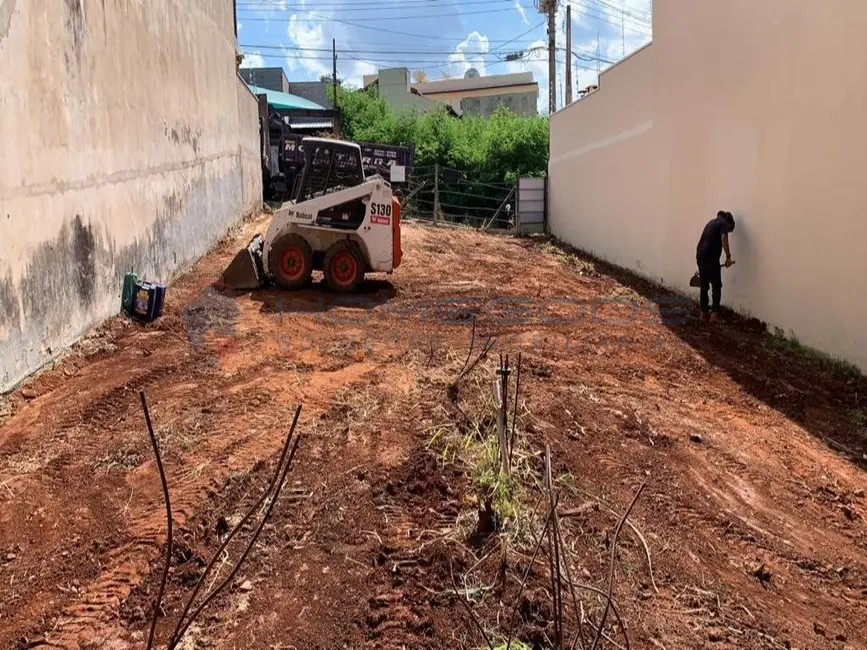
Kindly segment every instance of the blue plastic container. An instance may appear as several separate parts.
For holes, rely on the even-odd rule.
[[[133,297],[132,315],[138,319],[147,322],[153,321],[161,316],[164,306],[166,289],[164,285],[147,282],[137,282],[135,286]]]

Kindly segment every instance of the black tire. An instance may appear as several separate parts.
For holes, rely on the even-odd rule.
[[[313,256],[311,247],[305,239],[297,234],[285,234],[278,238],[271,247],[268,256],[268,269],[276,285],[283,289],[293,290],[303,288],[310,280],[313,268]]]
[[[354,291],[362,280],[364,276],[366,265],[363,257],[357,247],[346,240],[342,240],[332,245],[326,253],[323,266],[324,276],[328,287],[335,292],[344,293],[349,293]]]

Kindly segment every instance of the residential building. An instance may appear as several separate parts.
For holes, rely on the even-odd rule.
[[[264,88],[274,91],[284,93],[290,93],[289,86],[289,81],[282,67],[261,67],[259,68],[240,68],[239,73],[248,85]]]
[[[410,74],[408,68],[381,69],[378,74],[364,77],[364,89],[374,88],[378,94],[394,112],[400,112],[407,110],[417,110],[423,114],[443,107],[443,103],[424,97],[420,92],[410,85]]]
[[[867,303],[862,299],[866,275],[867,187],[862,180],[867,159],[864,107],[867,102],[867,44],[862,33],[867,20],[867,2],[848,2],[845,11],[830,11],[826,3],[790,2],[781,13],[778,3],[749,0],[656,0],[653,4],[653,42],[602,73],[598,89],[553,115],[550,120],[549,223],[554,236],[694,297],[687,283],[695,270],[695,248],[702,226],[720,210],[732,211],[738,224],[730,237],[736,265],[724,271],[723,303],[794,335],[804,343],[867,368]],[[833,65],[815,53],[836,51]]]
[[[426,98],[447,103],[461,115],[491,116],[501,104],[517,115],[524,116],[538,115],[537,107],[539,94],[538,85],[531,72],[485,76],[480,76],[475,69],[469,69],[463,78],[448,79],[418,83],[413,86],[418,92]]]
[[[240,69],[241,76],[249,85],[267,89],[273,91],[290,94],[311,101],[322,107],[328,107],[331,103],[329,96],[330,83],[322,81],[307,81],[303,82],[289,81],[282,67],[261,67],[259,68],[244,68]]]
[[[537,115],[538,85],[531,72],[502,75],[480,76],[475,69],[470,69],[463,78],[433,81],[411,84],[409,70],[405,68],[380,70],[378,74],[364,76],[364,86],[369,87],[380,81],[380,94],[393,110],[399,111],[412,105],[425,112],[444,104],[459,115],[491,116],[501,104],[519,116]]]
[[[299,82],[289,81],[287,92],[315,103],[324,107],[330,106],[332,102],[329,98],[331,83],[320,81]]]

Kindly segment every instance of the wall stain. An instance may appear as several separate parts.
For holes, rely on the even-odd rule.
[[[69,14],[67,18],[67,27],[70,31],[73,37],[73,45],[76,50],[80,49],[84,39],[85,34],[84,13],[83,0],[65,0]]]
[[[93,298],[96,276],[95,241],[91,225],[83,226],[81,215],[77,214],[73,220],[72,229],[72,251],[74,264],[76,271],[76,285],[79,298],[86,305],[91,305]]]
[[[193,148],[194,155],[198,155],[199,151],[199,138],[202,133],[198,130],[194,130],[188,125],[183,125],[180,129],[164,127],[164,132],[167,138],[176,144],[188,144]]]
[[[76,60],[80,65],[82,54],[82,47],[85,36],[85,24],[83,0],[65,0],[67,11],[66,26],[73,38],[73,53]],[[69,52],[65,53],[67,65],[71,64]]]
[[[191,262],[204,252],[208,244],[217,239],[241,212],[241,205],[233,205],[231,178],[239,171],[233,170],[227,177],[201,178],[181,190],[162,196],[154,206],[156,219],[147,232],[133,242],[120,247],[106,235],[103,226],[87,222],[80,214],[67,218],[55,237],[38,245],[31,253],[21,278],[14,283],[10,275],[0,277],[0,373],[0,394],[23,375],[22,369],[32,371],[52,356],[51,350],[60,350],[81,334],[87,327],[118,310],[123,276],[130,268],[149,280],[168,282],[181,266]],[[217,219],[213,219],[215,206],[224,208]]]
[[[0,341],[7,337],[9,332],[20,328],[20,313],[17,293],[13,284],[11,274],[7,272],[5,277],[0,278]]]
[[[11,27],[11,21],[15,8],[16,0],[0,0],[0,45],[7,38]]]

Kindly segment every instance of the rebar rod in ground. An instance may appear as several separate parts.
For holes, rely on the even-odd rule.
[[[452,386],[456,385],[460,380],[475,368],[482,359],[484,359],[496,343],[497,339],[492,336],[487,336],[482,350],[476,359],[452,382]]]
[[[562,595],[561,587],[562,583],[560,569],[559,543],[554,533],[554,521],[556,521],[556,499],[553,486],[550,445],[546,445],[544,461],[545,465],[545,484],[552,513],[552,522],[546,529],[549,545],[549,568],[552,584],[552,598],[554,622],[554,631],[555,637],[554,642],[555,648],[561,649],[563,636]]]
[[[488,646],[489,650],[494,650],[494,647],[483,627],[475,615],[468,601],[461,597],[454,577],[451,557],[449,560],[450,576],[453,589],[456,595],[469,614],[473,622],[483,637]]]
[[[508,462],[510,470],[512,465],[513,453],[515,445],[515,438],[517,414],[520,396],[520,386],[522,363],[522,353],[518,352],[518,357],[516,377],[516,383],[514,401],[514,406],[512,419],[511,432],[509,439],[509,460]]]
[[[165,565],[154,608],[147,645],[147,650],[152,650],[157,622],[170,567],[173,547],[173,527],[170,497],[166,477],[159,450],[159,446],[153,428],[144,391],[140,391],[139,393],[149,436],[155,457],[164,496],[167,522],[167,544]]]
[[[623,630],[623,634],[627,649],[630,647],[630,643],[625,624],[620,613],[617,603],[613,596],[609,596],[605,591],[592,585],[572,580],[568,568],[568,564],[564,562],[564,566],[567,574],[565,579],[569,587],[573,590],[576,588],[594,593],[609,601],[611,605],[611,611],[613,612],[618,623]],[[565,544],[561,540],[561,549],[565,548]],[[596,629],[592,622],[588,621],[591,626]],[[580,601],[577,606],[581,609]],[[580,624],[583,617],[578,619]],[[533,561],[535,564],[535,557]]]
[[[196,584],[191,595],[188,599],[170,639],[169,650],[173,648],[178,640],[178,633],[188,613],[206,578],[223,552],[235,536],[260,508],[268,496],[273,490],[278,480],[295,431],[302,407],[299,403],[296,409],[294,417],[281,452],[274,474],[266,489],[258,500],[238,523],[229,533],[211,559]]]
[[[554,509],[550,508],[545,521],[545,524],[536,541],[533,553],[527,568],[522,579],[520,587],[510,617],[509,630],[507,639],[506,650],[510,650],[514,629],[515,618],[526,583],[529,575],[545,537],[547,529],[550,524]]]
[[[295,437],[289,456],[272,498],[256,531],[242,554],[239,558],[230,574],[210,593],[189,618],[180,631],[170,650],[178,644],[189,627],[212,600],[229,584],[240,569],[249,553],[257,541],[278,499],[290,469],[298,447],[299,438]]]
[[[507,425],[509,376],[511,372],[509,364],[509,356],[505,355],[505,363],[501,354],[500,365],[498,372],[501,387],[500,389],[501,401],[500,399],[497,421],[500,464],[500,472],[506,476],[509,472],[509,459]]]
[[[655,592],[659,595],[659,590],[655,580],[652,558],[649,546],[644,536],[638,527],[631,521],[627,520],[625,523],[633,532],[642,544],[648,564],[648,571],[652,586]],[[609,505],[609,504],[599,497],[585,490],[577,490],[586,496],[596,501],[617,518],[620,514]]]
[[[623,635],[627,650],[630,648],[630,641],[627,633],[625,624],[619,612],[619,609],[614,598],[608,595],[605,591],[594,586],[579,582],[571,582],[569,576],[567,576],[571,588],[576,587],[599,595],[607,600],[611,606],[611,610],[614,614],[617,621],[623,631]],[[595,628],[592,622],[588,620],[588,624]]]
[[[611,606],[611,597],[613,588],[616,564],[616,550],[618,537],[623,525],[646,485],[646,480],[639,487],[625,511],[618,521],[612,538],[606,604],[596,635],[590,650],[596,650],[601,639],[608,613]]]
[[[476,329],[476,316],[474,313],[472,323],[471,337],[470,344],[467,356],[461,370],[458,374],[458,379],[463,376],[463,373],[467,366],[474,350]]]
[[[574,649],[577,642],[582,650],[583,650],[583,623],[581,619],[579,606],[573,583],[572,583],[568,560],[560,526],[559,517],[555,509],[552,525],[553,524],[555,534],[555,538],[560,550],[560,557],[566,574],[566,578],[570,591],[574,611],[578,621],[578,630],[575,637],[570,645],[570,650]]]

